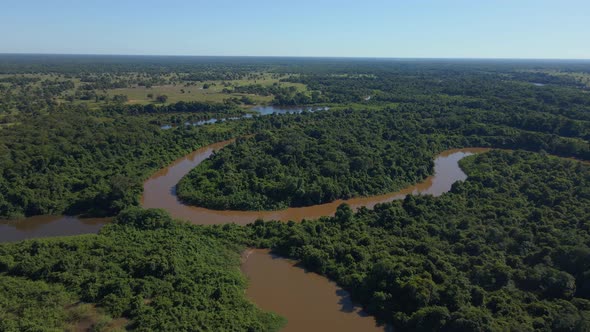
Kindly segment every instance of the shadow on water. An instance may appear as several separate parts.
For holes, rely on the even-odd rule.
[[[340,311],[350,313],[357,311],[357,307],[354,303],[353,305],[352,299],[350,293],[342,289],[337,289],[336,291],[336,295],[340,298],[339,303],[341,307]],[[362,313],[364,312],[359,312],[359,315],[363,316],[363,317],[368,315],[364,314]]]
[[[60,236],[67,236],[93,233],[97,233],[106,224],[110,222],[113,218],[80,218],[72,216],[36,216],[21,220],[0,220],[0,242],[9,242],[37,238]]]

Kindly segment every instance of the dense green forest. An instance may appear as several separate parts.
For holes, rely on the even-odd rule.
[[[25,216],[56,214],[118,217],[97,234],[0,244],[0,331],[85,330],[190,330],[273,331],[286,324],[282,317],[261,311],[245,297],[247,281],[239,270],[239,253],[246,247],[267,248],[339,283],[369,313],[400,331],[590,331],[590,165],[572,159],[590,160],[590,65],[587,61],[334,59],[230,57],[165,57],[0,55],[0,217],[27,223]],[[469,177],[441,197],[416,196],[354,212],[346,204],[339,207],[335,216],[297,222],[257,221],[251,225],[195,226],[172,220],[164,211],[138,209],[143,181],[159,168],[201,146],[230,138],[238,139],[192,170],[177,186],[177,193],[184,202],[217,209],[261,210],[318,204],[338,199],[386,193],[420,181],[433,172],[433,158],[444,149],[467,147],[503,148],[462,160],[460,164]],[[254,114],[253,105],[328,106],[326,111],[252,117],[196,127],[195,122]]]
[[[61,214],[112,215],[129,206],[138,205],[144,179],[170,162],[201,146],[238,135],[248,127],[248,122],[230,122],[214,126],[181,126],[174,130],[161,130],[158,125],[150,124],[150,117],[118,115],[113,112],[98,113],[78,108],[73,108],[23,119],[23,123],[0,129],[0,217],[18,217],[45,214]]]
[[[555,130],[551,123],[535,128],[522,129],[522,122],[534,119],[536,115],[524,116],[518,121],[508,123],[503,112],[486,113],[450,106],[442,110],[431,110],[435,106],[423,107],[412,104],[376,110],[360,110],[350,109],[276,117],[258,121],[255,126],[261,132],[250,139],[240,140],[234,145],[224,149],[197,167],[178,184],[177,195],[187,203],[218,209],[260,210],[319,204],[337,199],[391,192],[423,179],[432,173],[434,156],[445,149],[467,147],[494,147],[542,151],[563,156],[590,159],[590,147],[583,137],[590,127],[590,122],[579,121],[584,132],[564,137],[553,134]]]
[[[312,123],[305,121],[295,128],[259,133],[254,138],[238,140],[235,144],[220,151],[213,157],[200,165],[178,184],[177,195],[188,203],[219,209],[277,209],[292,206],[313,205],[341,198],[392,191],[419,181],[432,172],[432,155],[441,143],[426,138],[413,140],[408,139],[393,141],[382,137],[379,117],[368,119],[358,118],[351,123],[352,116],[334,116]],[[329,129],[325,125],[329,120],[339,119],[331,123]],[[357,126],[363,120],[364,126]]]
[[[27,241],[0,245],[0,331],[57,331],[66,329],[77,330],[78,323],[86,321],[97,331],[110,326],[113,319],[125,317],[123,328],[141,331],[274,331],[285,323],[278,315],[263,312],[245,298],[246,280],[239,271],[241,244],[219,237],[223,232],[173,221],[164,211],[132,209],[120,214],[113,223],[104,227],[98,235],[91,235]],[[94,315],[88,304],[97,304],[101,315]]]
[[[305,84],[312,96],[299,102],[280,102],[284,94],[280,87],[242,86],[243,92],[274,95],[276,104],[332,103],[332,110],[326,114],[304,114],[281,119],[273,118],[258,124],[259,134],[224,150],[192,171],[178,186],[179,197],[188,203],[218,209],[260,210],[319,204],[342,198],[377,194],[395,190],[431,175],[433,157],[443,149],[476,146],[543,151],[561,156],[590,159],[590,119],[588,107],[590,99],[586,86],[567,76],[552,73],[555,63],[484,62],[468,61],[390,63],[376,62],[357,62],[355,67],[338,62],[330,66],[320,63],[276,68],[277,72],[291,70],[289,77],[281,81]],[[562,71],[576,70],[589,71],[581,62],[563,64]]]
[[[279,253],[299,260],[307,269],[326,275],[352,292],[352,297],[361,302],[370,313],[393,324],[402,331],[584,331],[590,329],[590,288],[588,276],[590,272],[590,167],[579,162],[526,152],[495,151],[467,158],[460,163],[470,177],[464,182],[455,184],[451,192],[440,197],[422,196],[409,196],[404,200],[376,206],[374,210],[362,209],[354,214],[347,205],[340,206],[334,217],[300,223],[258,222],[250,226],[258,246],[269,246]]]
[[[34,326],[43,322],[36,313],[42,310],[50,314],[56,327],[72,324],[87,312],[71,305],[77,303],[96,303],[102,314],[101,325],[123,315],[131,329],[182,329],[197,324],[203,328],[270,329],[280,325],[280,318],[263,314],[242,300],[244,283],[237,271],[237,252],[245,245],[273,248],[277,253],[299,260],[307,269],[326,275],[351,292],[354,299],[363,304],[368,312],[404,331],[440,330],[445,331],[581,331],[590,328],[590,295],[587,277],[590,266],[589,230],[590,210],[590,167],[584,163],[538,153],[493,151],[462,160],[462,166],[469,176],[467,181],[455,184],[451,192],[439,197],[420,196],[376,206],[373,210],[361,209],[355,214],[346,204],[340,207],[335,216],[301,223],[257,222],[248,226],[195,226],[173,222],[160,210],[127,210],[99,234],[58,239],[28,241],[0,246],[0,268],[4,289],[2,302],[11,308],[2,310],[11,326]],[[44,292],[42,296],[27,288],[31,282]],[[196,312],[181,310],[184,306],[202,308]],[[180,313],[186,320],[174,319]]]

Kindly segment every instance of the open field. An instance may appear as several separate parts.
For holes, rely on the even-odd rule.
[[[590,88],[590,73],[578,72],[566,72],[552,71],[548,71],[547,74],[559,77],[566,77],[571,78],[588,88]]]
[[[127,104],[146,104],[153,103],[158,95],[166,95],[168,98],[167,103],[173,103],[181,101],[218,102],[222,102],[227,99],[234,97],[239,98],[243,96],[248,96],[258,104],[268,103],[272,100],[272,96],[260,96],[249,94],[231,93],[233,94],[223,93],[222,91],[224,87],[220,85],[216,85],[212,86],[207,89],[203,89],[202,84],[187,87],[183,85],[178,84],[174,85],[170,85],[156,86],[149,88],[137,86],[129,88],[115,89],[108,90],[107,95],[111,98],[116,95],[126,95],[128,98]],[[148,97],[151,93],[152,97]]]
[[[305,85],[296,83],[279,83],[279,79],[271,78],[270,75],[264,75],[263,79],[247,79],[227,81],[184,82],[180,83],[149,87],[141,86],[133,86],[128,88],[116,89],[111,89],[106,92],[111,98],[115,95],[127,95],[129,104],[148,104],[153,102],[158,95],[164,95],[168,96],[167,103],[173,103],[181,101],[218,102],[222,102],[227,99],[233,98],[239,98],[246,96],[250,98],[257,104],[266,104],[272,101],[273,96],[261,96],[253,94],[235,93],[223,93],[224,88],[230,88],[233,86],[242,86],[254,84],[259,84],[265,86],[269,86],[276,84],[286,87],[294,86],[300,91],[306,91]],[[151,93],[152,97],[148,97]]]
[[[1,97],[6,100],[6,105],[10,105],[12,101],[26,95],[32,95],[39,97],[44,94],[43,89],[47,81],[57,84],[71,82],[73,87],[68,87],[48,97],[58,103],[69,102],[86,105],[91,109],[95,109],[108,102],[113,101],[116,96],[126,96],[125,104],[144,104],[157,103],[157,96],[167,95],[166,105],[182,101],[189,102],[209,102],[220,103],[233,98],[241,99],[246,96],[249,104],[261,105],[270,103],[273,99],[273,95],[262,95],[243,93],[234,93],[230,91],[239,86],[255,85],[270,86],[278,84],[282,87],[295,87],[297,91],[307,91],[306,85],[300,83],[280,82],[281,78],[288,77],[273,75],[266,73],[257,73],[246,78],[235,80],[219,80],[197,81],[188,80],[188,73],[177,73],[148,76],[142,73],[130,73],[111,75],[107,77],[87,77],[41,73],[37,74],[0,74],[0,94],[3,90],[10,94]],[[105,88],[99,84],[108,81],[111,86],[115,84],[126,86],[119,88]],[[95,79],[98,83],[90,82]]]

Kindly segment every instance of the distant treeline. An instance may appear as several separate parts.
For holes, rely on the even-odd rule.
[[[233,105],[218,103],[194,102],[185,102],[181,101],[176,103],[164,105],[151,104],[143,105],[134,104],[132,105],[108,105],[103,108],[104,112],[114,114],[136,115],[147,114],[161,114],[184,113],[222,113],[231,111],[235,113],[239,113],[244,111],[239,110]]]

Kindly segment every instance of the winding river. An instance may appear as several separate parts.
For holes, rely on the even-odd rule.
[[[288,324],[283,331],[383,331],[385,327],[377,325],[374,319],[366,314],[351,302],[348,293],[329,280],[314,273],[309,273],[289,260],[275,256],[265,250],[247,250],[242,257],[242,271],[249,279],[248,297],[261,308],[278,313],[288,319]],[[156,173],[144,183],[144,193],[141,201],[144,208],[162,208],[167,210],[173,217],[190,221],[195,224],[210,224],[235,223],[243,225],[260,218],[266,220],[297,221],[335,214],[336,207],[343,202],[348,203],[353,209],[362,206],[372,207],[376,204],[404,198],[408,194],[431,194],[436,196],[448,191],[454,182],[467,179],[465,175],[458,165],[458,161],[466,156],[489,150],[480,148],[448,150],[438,155],[435,160],[435,175],[429,177],[422,182],[399,191],[383,195],[335,201],[327,204],[276,211],[220,211],[183,205],[175,195],[175,187],[182,177],[217,150],[231,144],[234,140],[228,140],[203,147],[180,159]],[[106,223],[110,221],[110,218],[87,219],[65,216],[41,216],[15,222],[0,221],[0,242],[15,241],[30,238],[95,233]]]
[[[386,327],[378,326],[374,318],[366,314],[351,301],[348,293],[329,280],[315,273],[307,272],[292,261],[272,254],[267,250],[252,249],[245,252],[242,256],[242,272],[249,278],[249,285],[246,295],[262,309],[275,312],[288,319],[287,326],[281,331],[285,332],[310,331],[360,331],[364,332],[379,331],[384,331]]]
[[[378,326],[373,317],[367,315],[351,302],[348,293],[329,280],[314,273],[309,273],[289,260],[278,257],[265,250],[247,250],[242,257],[242,271],[249,279],[248,297],[261,308],[278,313],[288,319],[288,324],[283,331],[383,331],[386,327]],[[459,168],[458,161],[464,157],[476,153],[484,152],[490,149],[476,148],[446,150],[435,158],[435,175],[429,177],[422,182],[399,191],[377,196],[356,198],[348,200],[339,200],[326,204],[275,211],[221,211],[192,206],[184,205],[175,194],[175,186],[187,173],[218,150],[234,142],[229,140],[203,147],[180,159],[155,174],[144,183],[144,193],[141,204],[146,208],[163,208],[170,212],[173,217],[190,221],[196,224],[219,224],[232,222],[243,225],[250,223],[259,218],[266,220],[297,221],[333,215],[340,204],[346,201],[353,209],[363,206],[372,207],[376,204],[404,198],[408,194],[429,194],[437,196],[450,190],[453,183],[467,178],[466,174]]]
[[[146,208],[161,208],[167,210],[173,217],[190,221],[196,224],[212,224],[233,223],[244,225],[259,219],[267,220],[298,221],[333,215],[340,204],[346,202],[354,209],[363,206],[371,208],[376,204],[404,198],[407,194],[429,194],[437,196],[449,190],[454,182],[463,180],[467,177],[458,165],[458,161],[468,155],[489,150],[484,148],[472,148],[448,150],[438,155],[435,160],[435,175],[429,177],[419,184],[413,185],[399,191],[382,195],[356,198],[345,200],[337,200],[329,203],[305,207],[291,208],[275,211],[241,211],[215,210],[199,207],[184,205],[175,194],[175,186],[188,172],[210,156],[214,151],[223,148],[234,141],[228,140],[201,148],[186,156],[177,160],[173,163],[155,174],[144,183],[144,193],[142,199],[142,205]]]

